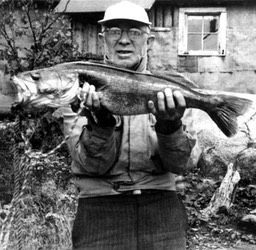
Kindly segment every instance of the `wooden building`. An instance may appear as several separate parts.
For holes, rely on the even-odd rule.
[[[143,6],[148,12],[152,25],[152,31],[155,35],[156,39],[153,50],[149,52],[149,68],[153,70],[160,70],[168,72],[172,68],[187,75],[192,79],[198,83],[201,87],[251,93],[256,93],[256,48],[255,44],[256,36],[256,2],[248,0],[139,0],[131,0],[134,2]],[[73,35],[73,42],[78,44],[80,51],[93,57],[101,58],[103,53],[102,45],[98,39],[98,34],[100,27],[96,22],[102,18],[105,10],[108,6],[119,0],[61,0],[56,8],[56,12],[67,14],[72,17]]]

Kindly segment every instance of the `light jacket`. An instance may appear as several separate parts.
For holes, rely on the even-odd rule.
[[[173,133],[167,135],[156,133],[155,128],[156,118],[151,114],[143,115],[116,117],[116,126],[103,128],[94,123],[89,122],[85,117],[80,118],[77,122],[68,140],[68,144],[72,159],[72,171],[75,176],[74,181],[80,192],[80,197],[87,197],[118,194],[124,191],[138,189],[152,189],[175,190],[175,174],[179,174],[184,171],[195,141],[181,127]],[[66,112],[64,115],[64,125],[67,135],[74,122],[74,114]]]

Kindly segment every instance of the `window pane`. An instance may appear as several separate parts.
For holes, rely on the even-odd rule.
[[[188,16],[188,32],[202,32],[202,16]]]
[[[211,34],[207,33],[209,34],[204,34],[203,42],[203,46],[204,50],[215,50],[216,52],[217,48],[218,36],[217,34]]]
[[[204,32],[212,32],[214,33],[218,31],[219,29],[219,18],[216,16],[204,16]]]
[[[188,51],[191,50],[200,50],[202,49],[201,44],[201,34],[188,34]]]

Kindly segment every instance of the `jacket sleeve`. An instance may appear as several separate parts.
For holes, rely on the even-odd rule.
[[[116,158],[116,150],[114,132],[115,126],[107,127],[101,127],[96,124],[88,124],[88,120],[84,117],[80,117],[75,124],[75,127],[71,128],[75,118],[71,114],[67,115],[63,114],[64,122],[64,130],[68,138],[67,142],[69,150],[71,155],[72,161],[72,170],[74,174],[84,174],[92,176],[99,175],[104,175],[112,166]]]
[[[186,168],[193,147],[195,143],[195,141],[189,134],[184,131],[182,125],[179,129],[174,132],[170,134],[165,134],[157,133],[158,141],[159,152],[162,163],[165,170],[176,174],[183,174]]]

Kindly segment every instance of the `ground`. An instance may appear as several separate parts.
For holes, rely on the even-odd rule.
[[[243,223],[241,220],[243,216],[249,213],[256,208],[256,190],[254,185],[249,185],[250,183],[243,181],[238,184],[234,197],[233,204],[230,209],[221,208],[219,212],[207,221],[203,219],[200,213],[200,210],[205,208],[208,204],[213,194],[220,184],[219,182],[205,182],[204,177],[200,175],[199,171],[195,169],[191,174],[185,176],[184,183],[184,188],[179,192],[185,204],[188,214],[189,222],[187,250],[208,250],[212,249],[223,250],[256,250],[256,223]]]

